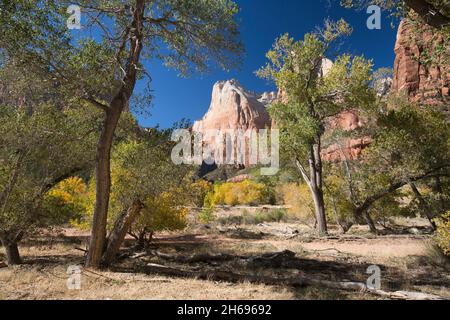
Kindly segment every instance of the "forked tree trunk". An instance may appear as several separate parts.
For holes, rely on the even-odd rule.
[[[315,215],[319,234],[326,235],[328,231],[327,225],[324,196],[323,187],[323,169],[321,157],[320,153],[321,147],[320,143],[311,146],[310,151],[308,155],[309,169],[309,175],[306,170],[301,163],[297,159],[297,166],[299,170],[302,175],[303,179],[307,184],[310,190],[312,198],[314,203]],[[319,139],[320,142],[320,136]]]
[[[115,224],[113,229],[109,237],[107,246],[104,256],[103,254],[102,265],[107,266],[111,265],[114,262],[122,244],[124,242],[126,235],[134,222],[139,215],[143,208],[143,204],[138,200],[133,203],[133,204],[127,211],[119,217]]]
[[[22,263],[22,259],[21,259],[18,247],[18,243],[15,241],[10,241],[5,239],[1,239],[1,241],[5,249],[6,253],[7,264],[10,266],[23,264]]]
[[[373,220],[368,211],[369,210],[365,210],[363,213],[363,216],[366,223],[369,227],[370,232],[376,234],[378,232],[375,224]]]
[[[319,234],[323,235],[327,234],[327,225],[325,208],[323,190],[320,189],[314,186],[312,186],[312,194],[315,210],[316,219],[317,223],[317,226]]]

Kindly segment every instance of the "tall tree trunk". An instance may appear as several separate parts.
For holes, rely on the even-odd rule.
[[[100,268],[102,257],[106,248],[106,228],[111,186],[110,167],[111,150],[115,131],[122,112],[128,104],[129,100],[132,95],[136,84],[138,69],[138,65],[143,47],[145,0],[136,0],[133,10],[133,20],[130,27],[131,32],[130,43],[123,84],[116,95],[113,99],[109,107],[105,109],[106,114],[97,150],[96,181],[96,202],[94,210],[93,223],[88,256],[86,262],[86,267],[93,268]]]
[[[323,191],[316,186],[312,186],[312,194],[315,210],[317,225],[319,234],[324,235],[326,235],[328,231],[327,229],[327,225],[325,208]]]
[[[320,143],[317,145],[311,146],[310,151],[308,154],[309,171],[309,175],[299,160],[296,161],[297,166],[304,180],[307,184],[310,190],[311,194],[314,204],[316,221],[319,234],[326,235],[328,231],[327,226],[324,197],[323,188],[323,172],[322,163],[320,153]]]
[[[107,111],[97,149],[96,182],[96,200],[95,204],[92,231],[86,265],[87,267],[96,268],[100,267],[101,260],[104,250],[106,238],[107,217],[109,205],[111,184],[110,167],[111,150],[115,131],[117,127],[120,116],[124,106],[122,101],[116,101],[111,104],[111,108]]]
[[[314,165],[312,169],[316,178],[315,181],[316,187],[315,194],[314,198],[317,198],[314,201],[316,209],[316,214],[318,225],[318,229],[319,233],[324,235],[328,232],[326,216],[324,196],[323,185],[323,167],[321,155],[321,137],[319,134],[318,139],[318,144],[314,145],[312,150],[313,154],[313,160]],[[310,173],[313,175],[313,172]]]
[[[107,248],[103,257],[102,261],[102,265],[107,266],[111,265],[114,262],[128,231],[142,210],[143,204],[137,199],[132,205],[122,216],[118,218],[108,240]]]
[[[7,264],[10,266],[23,264],[22,263],[22,259],[21,259],[18,247],[18,243],[17,241],[13,241],[6,239],[2,238],[1,241],[5,249],[6,253]]]

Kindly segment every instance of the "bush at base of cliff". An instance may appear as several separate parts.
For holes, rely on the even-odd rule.
[[[234,183],[229,182],[215,185],[214,190],[207,195],[205,199],[205,206],[210,208],[219,205],[227,205],[231,206],[242,205],[254,206],[268,204],[270,201],[270,196],[267,191],[266,184],[254,182],[246,179],[245,181]]]

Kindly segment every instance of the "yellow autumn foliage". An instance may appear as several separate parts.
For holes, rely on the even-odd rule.
[[[192,183],[191,183],[189,187],[191,189],[187,193],[189,197],[188,202],[198,207],[202,207],[204,203],[205,198],[209,192],[213,189],[213,184],[205,180],[198,180]]]
[[[301,220],[308,221],[314,218],[314,207],[309,188],[306,184],[288,183],[284,184],[278,185],[276,189],[277,197],[279,199],[284,203],[284,205],[288,206],[287,211],[290,216]]]
[[[149,197],[145,202],[145,207],[140,215],[137,219],[132,228],[133,233],[139,234],[144,231],[150,232],[171,231],[181,230],[187,227],[187,217],[189,212],[187,208],[179,207],[177,196],[177,192],[165,192],[156,197]]]
[[[44,198],[44,205],[47,211],[56,219],[62,223],[66,222],[79,220],[81,216],[85,213],[89,195],[88,193],[87,186],[81,178],[77,177],[71,177],[62,181],[49,191]]]
[[[219,205],[227,205],[231,206],[242,205],[248,205],[250,206],[266,204],[269,202],[269,197],[267,188],[263,183],[259,183],[248,180],[236,183],[230,183],[216,184],[213,191],[208,194],[205,199],[205,207],[213,207]]]

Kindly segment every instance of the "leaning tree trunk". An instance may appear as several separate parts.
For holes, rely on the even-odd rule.
[[[436,232],[437,226],[435,222],[434,222],[431,208],[430,208],[420,192],[417,187],[414,183],[410,183],[410,187],[415,195],[417,199],[419,202],[419,206],[424,216],[426,216],[434,232],[435,230]]]
[[[2,238],[1,241],[5,249],[6,253],[7,264],[10,266],[23,264],[22,263],[22,259],[21,259],[18,247],[18,242],[16,241],[12,241],[5,239]]]
[[[376,234],[378,233],[375,223],[370,215],[369,211],[367,210],[366,209],[363,213],[363,216],[365,221],[369,227],[370,232]]]
[[[111,265],[114,262],[128,231],[142,210],[143,204],[137,199],[132,205],[122,216],[118,218],[110,235],[108,241],[107,247],[104,256],[103,254],[102,265],[107,266]]]
[[[370,232],[375,234],[378,232],[374,222],[370,215],[368,211],[370,206],[372,203],[371,201],[370,204],[367,200],[364,204],[355,208],[354,213],[355,220],[361,220],[362,217],[368,226],[370,230]]]

